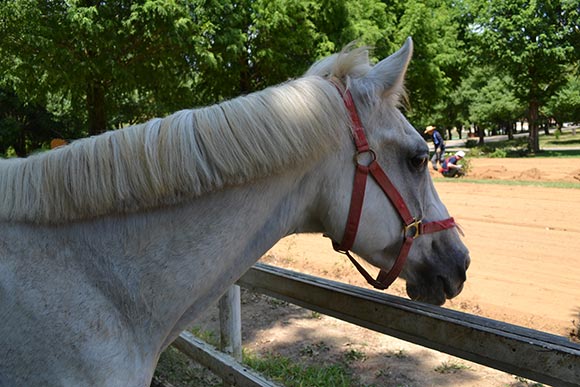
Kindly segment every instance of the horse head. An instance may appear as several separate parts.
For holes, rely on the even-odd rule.
[[[455,297],[462,290],[470,260],[468,250],[461,241],[453,220],[438,196],[428,171],[429,149],[424,140],[397,108],[404,93],[403,81],[412,53],[412,42],[410,37],[400,50],[371,67],[364,49],[347,50],[313,65],[307,74],[326,77],[332,82],[343,99],[353,133],[327,162],[320,195],[319,216],[325,232],[333,241],[336,250],[347,253],[351,250],[382,271],[377,280],[366,279],[377,288],[386,288],[398,275],[406,280],[408,294],[412,299],[442,305],[447,298]],[[368,276],[365,270],[359,267],[364,276]]]

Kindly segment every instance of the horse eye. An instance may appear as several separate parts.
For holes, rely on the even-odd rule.
[[[422,170],[423,169],[427,166],[428,162],[428,157],[424,155],[420,155],[422,156],[416,156],[411,159],[411,162],[412,166],[418,170]]]

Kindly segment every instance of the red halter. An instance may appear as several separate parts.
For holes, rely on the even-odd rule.
[[[339,84],[332,80],[342,97],[351,119],[353,127],[353,137],[356,148],[354,160],[356,167],[350,207],[346,226],[342,241],[339,245],[336,241],[332,241],[334,250],[347,256],[371,286],[383,290],[389,287],[401,273],[414,239],[423,234],[432,233],[456,227],[455,220],[451,217],[444,220],[425,223],[412,216],[404,200],[376,160],[376,153],[370,148],[350,91],[346,89],[343,93]],[[370,274],[355,260],[349,252],[354,243],[360,221],[365,192],[366,182],[369,172],[398,212],[403,222],[403,244],[393,266],[388,272],[381,269],[376,279],[372,278]],[[360,156],[365,153],[371,154],[371,161],[369,165],[360,164]]]

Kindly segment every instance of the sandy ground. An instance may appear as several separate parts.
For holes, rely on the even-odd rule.
[[[470,250],[472,261],[464,291],[456,298],[446,303],[447,307],[568,337],[580,315],[580,190],[555,188],[477,184],[438,179],[435,184],[442,199],[465,233],[464,241]],[[474,387],[535,385],[507,374],[411,344],[265,297],[244,292],[242,305],[244,346],[256,352],[288,355],[302,361],[320,364],[338,362],[347,363],[364,386],[449,386]],[[346,259],[333,251],[328,240],[318,235],[301,235],[284,238],[261,260],[264,262],[365,287],[366,283]],[[469,178],[580,182],[580,159],[472,159]],[[213,309],[197,323],[215,330],[216,313]],[[404,281],[399,280],[387,292],[404,297]]]

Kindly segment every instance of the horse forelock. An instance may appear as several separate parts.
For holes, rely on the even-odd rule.
[[[161,119],[157,118],[142,124],[75,141],[69,145],[23,159],[0,161],[0,220],[42,223],[59,223],[117,213],[123,213],[169,205],[230,186],[242,184],[264,176],[275,174],[287,167],[312,162],[333,149],[346,134],[347,116],[339,96],[332,85],[319,77],[306,77],[204,108],[180,111]]]

